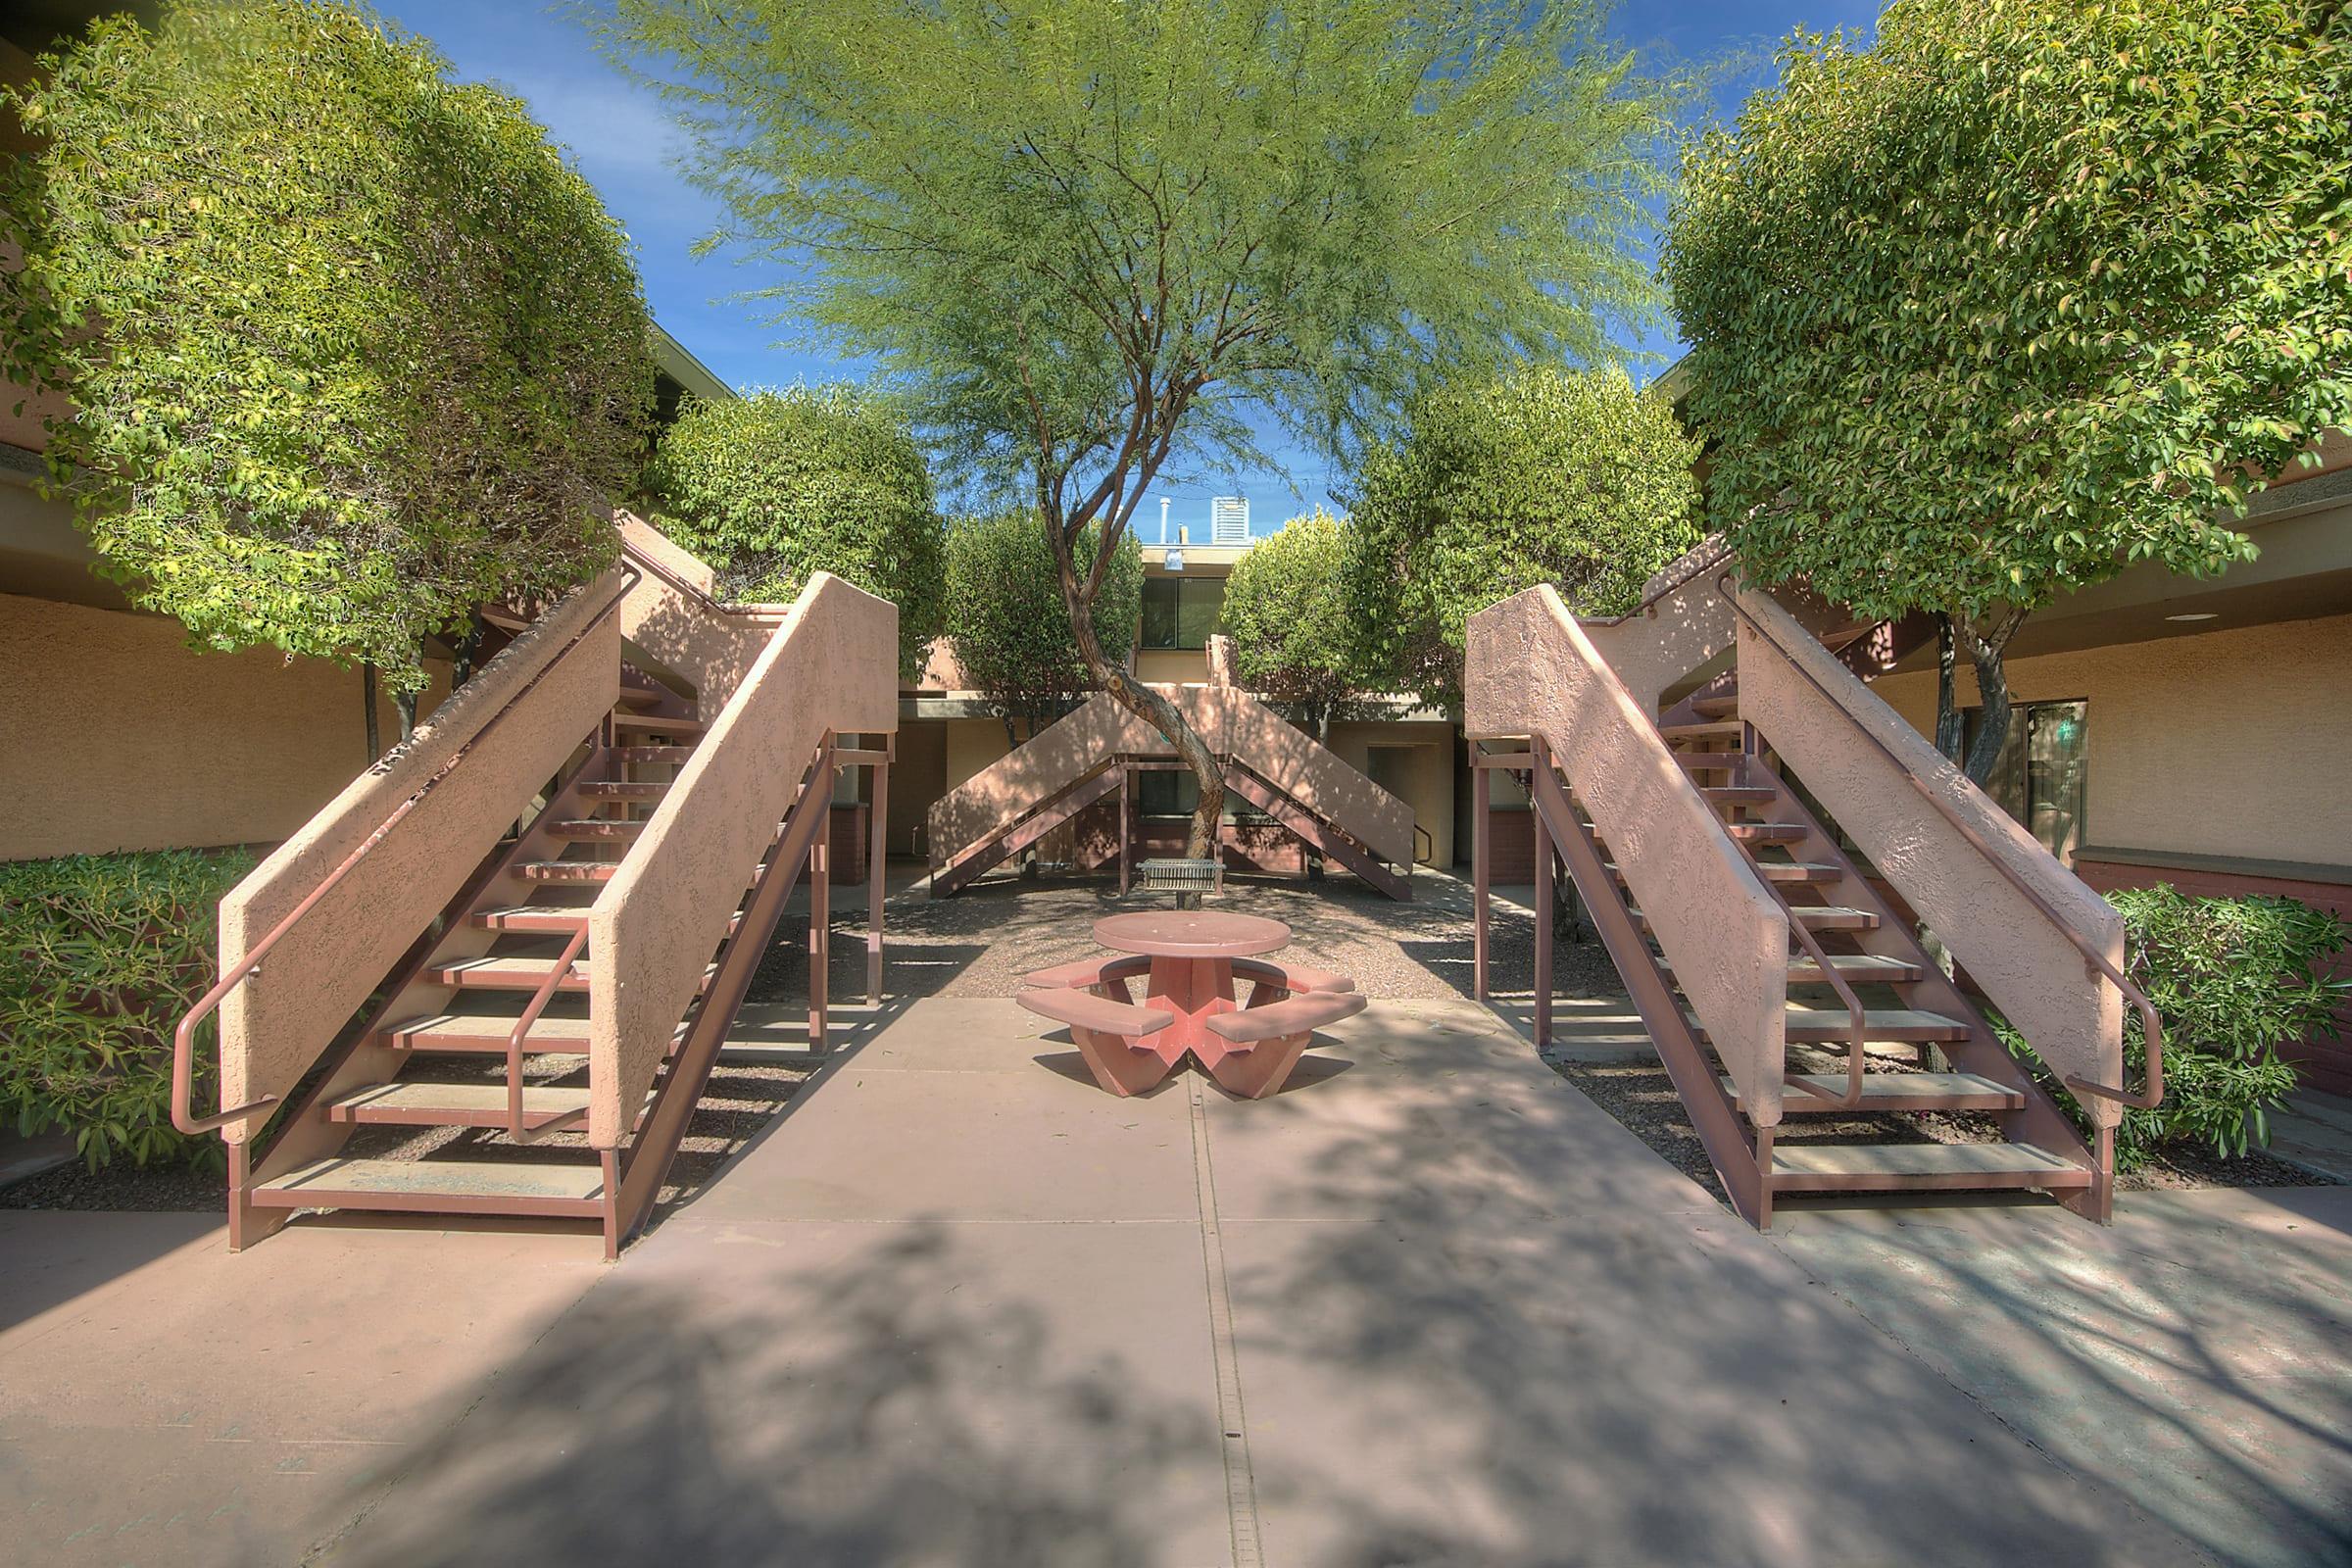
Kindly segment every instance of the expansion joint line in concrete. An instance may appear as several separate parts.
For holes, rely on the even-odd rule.
[[[1263,1568],[1261,1536],[1235,1343],[1201,1077],[1188,1072],[1186,1079],[1194,1148],[1198,1208],[1203,1251],[1206,1298],[1235,1568]]]

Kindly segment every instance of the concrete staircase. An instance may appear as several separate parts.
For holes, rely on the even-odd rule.
[[[1121,886],[1126,887],[1133,836],[1134,777],[1140,771],[1179,765],[1165,740],[1104,693],[1098,695],[935,803],[928,820],[932,896],[949,897],[1098,804],[1116,794]],[[1229,687],[1162,688],[1221,760],[1227,789],[1310,848],[1394,899],[1409,899],[1414,847],[1411,809],[1253,697]]]
[[[1535,809],[1539,909],[1548,908],[1555,855],[1574,882],[1737,1208],[1762,1227],[1785,1195],[2035,1189],[2095,1219],[2107,1217],[2113,1190],[2112,1130],[2122,1106],[2161,1095],[2161,1036],[2144,999],[2120,970],[2121,921],[1869,693],[1855,671],[1889,663],[1890,633],[1817,613],[1809,630],[1786,605],[1694,572],[1652,588],[1659,618],[1580,624],[1548,590],[1534,590],[1472,619],[1468,686],[1472,737],[1500,744],[1476,760],[1525,779]],[[2121,1087],[2123,1005],[2138,1006],[2156,1044],[2157,1068],[2137,1095]],[[2076,1097],[2090,1136],[1993,1030],[1992,1005]],[[1538,919],[1537,1034],[1549,1035],[1551,922]],[[1906,1135],[1904,1122],[1961,1114],[1982,1118],[1980,1137]],[[1922,919],[1968,968],[1983,996],[1957,986],[1921,941]],[[1834,1142],[1782,1131],[1788,1119],[1838,1118]],[[1704,682],[1658,713],[1655,694],[1678,674]],[[1474,850],[1482,891],[1488,874],[1484,821]],[[1872,853],[1882,879],[1866,875],[1850,845]],[[1622,653],[1632,685],[1603,649]]]

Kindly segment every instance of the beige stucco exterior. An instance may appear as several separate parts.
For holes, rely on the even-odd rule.
[[[2352,614],[2241,627],[2009,661],[2007,673],[2016,702],[2086,700],[2084,845],[2352,868],[2352,723],[2345,722],[2352,686]],[[1932,671],[1886,675],[1873,688],[1915,727],[1932,733],[1936,682]],[[1963,667],[1961,701],[1976,704],[1974,680]]]
[[[9,693],[0,702],[0,859],[284,840],[368,764],[360,670],[262,650],[226,654],[193,652],[178,621],[151,614],[0,593],[0,669],[7,672]],[[419,708],[428,714],[447,689],[447,665],[433,663],[433,686]],[[379,733],[387,745],[398,736],[398,717],[388,701],[379,703]]]

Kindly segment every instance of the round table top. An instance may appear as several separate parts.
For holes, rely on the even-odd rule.
[[[1292,930],[1280,921],[1255,915],[1200,910],[1152,910],[1117,914],[1099,919],[1093,928],[1096,942],[1112,950],[1157,956],[1208,958],[1249,956],[1272,952],[1290,943]]]

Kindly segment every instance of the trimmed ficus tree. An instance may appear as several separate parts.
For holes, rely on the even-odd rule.
[[[1965,766],[1986,778],[2008,728],[2003,651],[2034,609],[2141,561],[2202,576],[2255,553],[2236,526],[2252,492],[2308,455],[2321,432],[2352,421],[2352,13],[2335,0],[1916,0],[1888,9],[1867,53],[1835,36],[1799,33],[1784,49],[1780,86],[1751,97],[1735,131],[1708,135],[1690,155],[1663,263],[1687,338],[1692,420],[1715,445],[1709,500],[1752,577],[1797,579],[1871,615],[1937,612],[1949,627],[1938,741],[1958,752],[1951,646],[1973,662],[1985,718]]]
[[[1018,744],[1017,720],[1032,734],[1099,687],[1083,657],[1058,587],[1045,531],[1033,512],[1019,511],[955,519],[947,532],[944,635],[965,681],[1004,723],[1008,743]],[[1140,545],[1129,534],[1115,549],[1091,612],[1095,642],[1116,665],[1124,667],[1137,638],[1144,569]]]
[[[153,32],[125,17],[103,20],[8,103],[40,146],[7,173],[7,229],[23,264],[0,271],[0,331],[14,375],[68,393],[75,413],[54,423],[48,453],[53,481],[73,498],[102,565],[140,604],[177,616],[203,648],[268,647],[375,665],[409,716],[423,680],[421,638],[464,629],[481,603],[556,595],[613,559],[608,507],[640,464],[655,379],[645,312],[623,234],[515,98],[454,81],[433,50],[339,4],[171,5]]]
[[[1402,439],[1373,449],[1354,482],[1348,594],[1376,651],[1375,664],[1397,686],[1441,707],[1459,703],[1466,620],[1474,612],[1530,587],[1549,583],[1579,613],[1607,614],[1631,608],[1648,577],[1697,541],[1700,495],[1691,467],[1699,452],[1663,397],[1636,389],[1623,369],[1606,365],[1587,371],[1528,367],[1500,380],[1451,385],[1417,402]]]
[[[939,622],[944,530],[927,465],[903,418],[883,403],[854,386],[795,387],[727,400],[691,402],[662,437],[648,479],[665,532],[712,565],[723,591],[738,599],[789,603],[816,570],[828,571],[898,606],[903,675],[915,676]]]
[[[1647,308],[1652,287],[1631,239],[1660,173],[1645,152],[1663,125],[1665,97],[1607,38],[1596,0],[1504,0],[1471,6],[1390,0],[1299,7],[1255,0],[951,0],[947,2],[611,0],[608,43],[669,91],[698,139],[690,172],[726,204],[733,221],[720,238],[768,265],[773,294],[797,323],[896,378],[952,460],[1035,506],[1067,616],[1092,678],[1170,740],[1200,785],[1188,854],[1209,856],[1225,795],[1218,761],[1170,702],[1121,669],[1094,634],[1094,611],[1134,514],[1164,466],[1230,472],[1260,465],[1251,430],[1279,427],[1327,450],[1350,448],[1434,377],[1491,370],[1518,354],[1598,353],[1612,316]]]
[[[1318,508],[1256,544],[1235,564],[1226,586],[1222,614],[1234,647],[1234,674],[1242,687],[1299,708],[1319,740],[1327,740],[1330,721],[1344,704],[1367,685],[1365,641],[1347,588],[1351,532],[1348,522]]]

